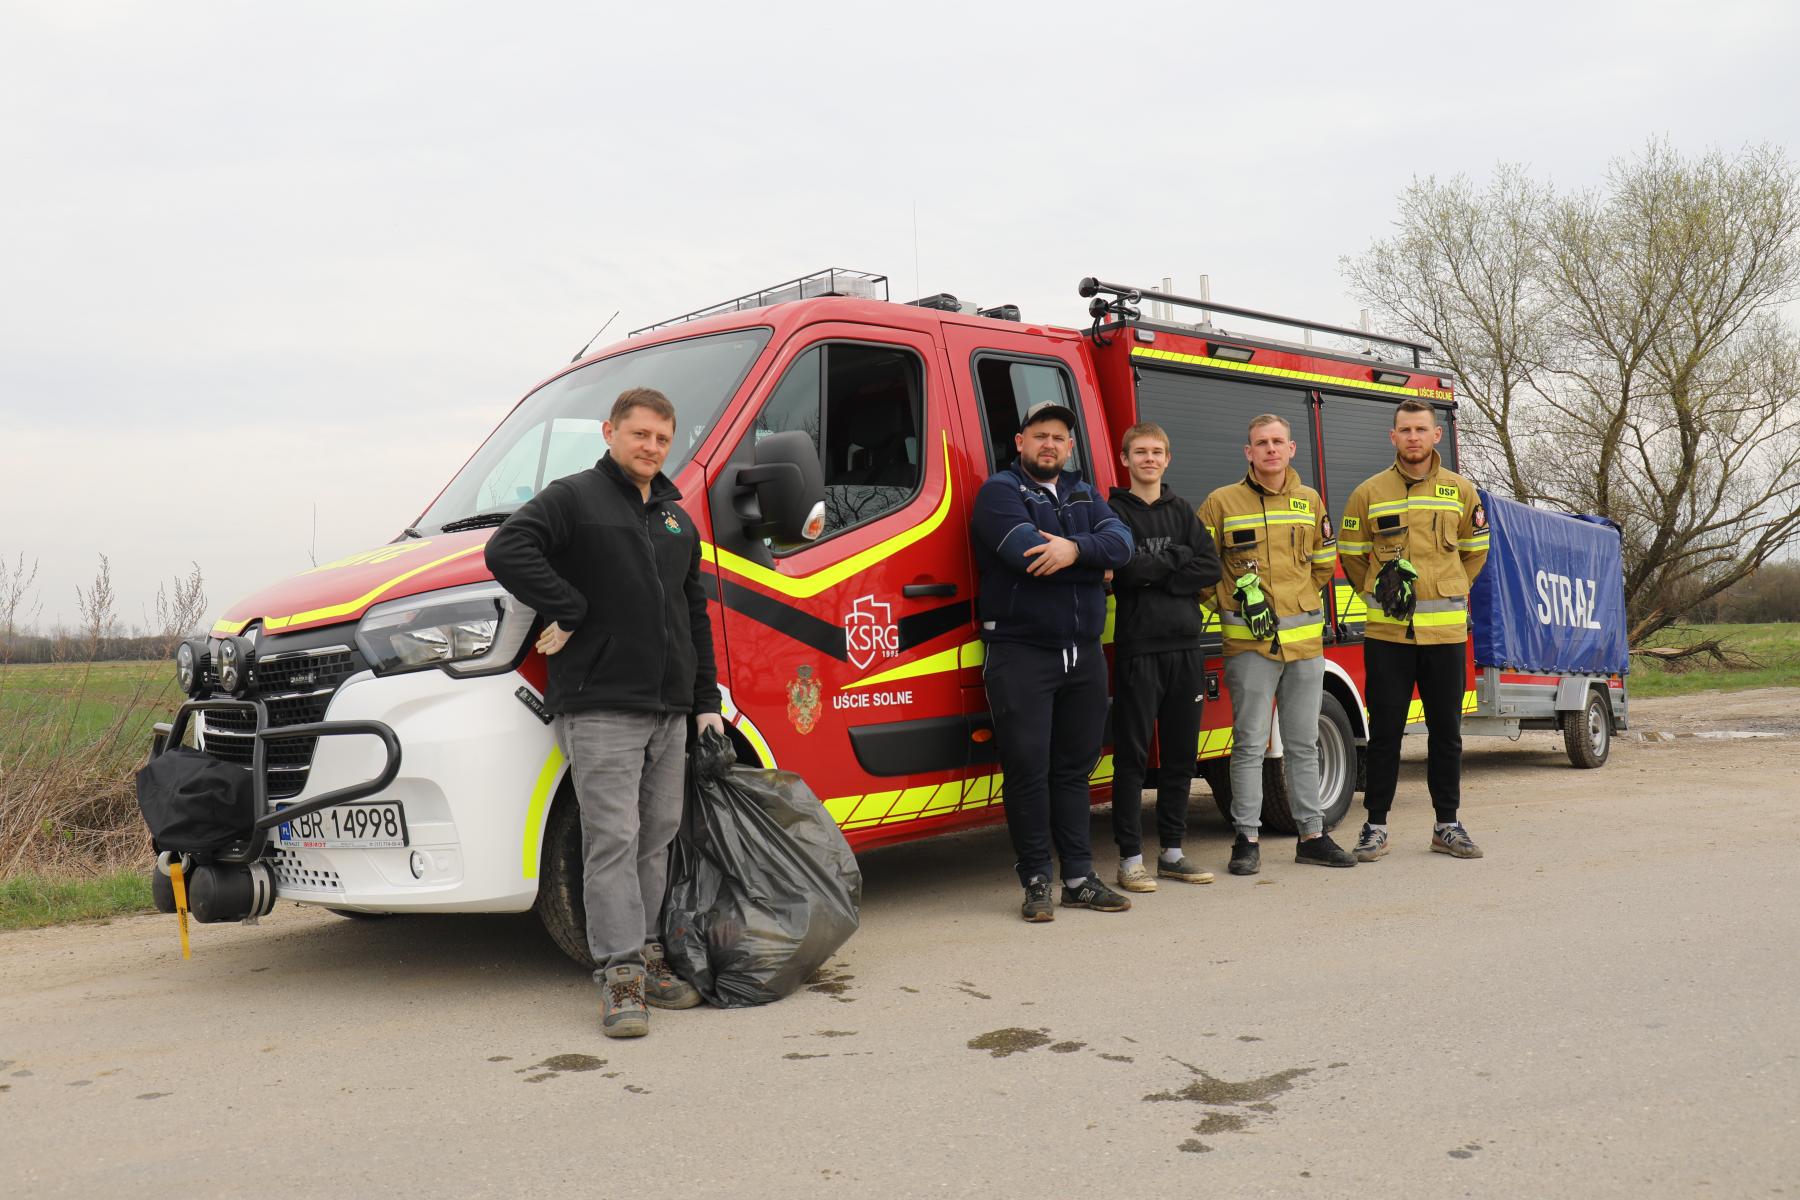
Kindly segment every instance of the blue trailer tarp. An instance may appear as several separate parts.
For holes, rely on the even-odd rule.
[[[1538,509],[1480,492],[1491,534],[1489,556],[1471,591],[1471,629],[1476,664],[1517,670],[1593,674],[1625,673],[1629,667],[1619,532],[1609,522],[1596,518],[1574,517]]]

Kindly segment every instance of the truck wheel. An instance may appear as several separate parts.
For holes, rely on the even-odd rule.
[[[1609,756],[1612,732],[1609,705],[1606,695],[1599,688],[1590,688],[1585,706],[1581,710],[1563,713],[1562,722],[1566,752],[1573,766],[1584,769],[1598,768],[1604,764]]]
[[[1357,780],[1357,757],[1352,726],[1340,702],[1328,692],[1322,698],[1319,726],[1320,792],[1323,809],[1323,828],[1329,832],[1342,821],[1353,803]],[[1289,803],[1287,784],[1281,759],[1264,759],[1262,826],[1279,833],[1297,833],[1297,825]],[[1222,817],[1231,825],[1231,794],[1229,757],[1204,760],[1199,767],[1208,783]]]
[[[571,788],[566,785],[558,794],[545,831],[539,878],[539,888],[534,910],[555,944],[569,957],[591,971],[595,964],[588,947],[583,886],[583,865],[579,808]]]

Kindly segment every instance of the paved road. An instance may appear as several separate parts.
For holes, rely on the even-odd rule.
[[[794,1196],[1201,1194],[1239,1196],[1800,1196],[1800,872],[1793,831],[1800,798],[1800,739],[1692,739],[1621,745],[1602,772],[1575,772],[1546,735],[1518,742],[1472,741],[1465,815],[1489,857],[1470,863],[1430,854],[1420,763],[1408,763],[1390,858],[1345,872],[1295,866],[1270,842],[1260,878],[1225,877],[1226,832],[1206,800],[1198,802],[1191,845],[1222,869],[1212,887],[1169,886],[1123,916],[1064,911],[1049,927],[1018,922],[1003,833],[991,830],[868,856],[865,926],[815,988],[764,1009],[657,1014],[650,1039],[618,1045],[597,1036],[592,989],[525,917],[351,921],[288,906],[258,927],[198,927],[195,960],[182,964],[166,917],[0,936],[0,1191],[21,1196],[160,1194],[349,1197],[373,1195]],[[1636,706],[1640,722],[1674,730],[1800,732],[1800,691]]]

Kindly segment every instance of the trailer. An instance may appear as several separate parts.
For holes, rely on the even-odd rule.
[[[1619,529],[1604,518],[1568,515],[1539,509],[1481,491],[1491,536],[1490,555],[1471,592],[1471,643],[1476,671],[1474,709],[1464,716],[1464,733],[1519,737],[1523,731],[1561,731],[1570,761],[1578,768],[1597,768],[1607,760],[1613,735],[1628,728],[1628,653]]]

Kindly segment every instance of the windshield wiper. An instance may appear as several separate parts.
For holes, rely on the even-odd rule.
[[[507,511],[494,511],[492,512],[480,513],[448,522],[441,526],[440,532],[449,533],[500,525],[512,514]]]

